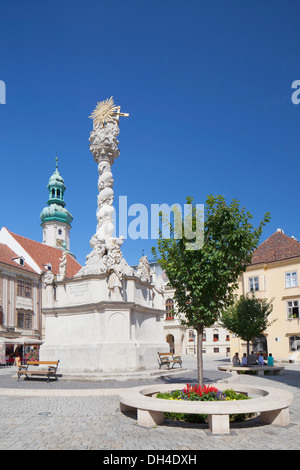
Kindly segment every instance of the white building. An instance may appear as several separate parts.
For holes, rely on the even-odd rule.
[[[168,280],[166,275],[157,263],[157,262],[150,261],[151,271],[152,274],[160,275],[164,278],[165,286],[164,296],[165,298],[165,308],[164,327],[165,339],[169,346],[171,351],[178,355],[185,354],[197,355],[197,341],[196,330],[187,327],[181,324],[180,318],[176,313],[176,306],[173,299],[175,290],[168,286]],[[215,323],[211,328],[206,328],[204,332],[203,349],[203,353],[209,355],[213,355],[222,357],[226,356],[230,356],[230,333],[219,324]]]

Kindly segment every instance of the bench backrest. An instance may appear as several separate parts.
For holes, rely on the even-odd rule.
[[[55,367],[55,370],[59,369],[58,368],[59,361],[27,361],[27,370],[29,366],[50,366]]]
[[[27,365],[56,365],[56,367],[59,363],[59,361],[27,361]]]

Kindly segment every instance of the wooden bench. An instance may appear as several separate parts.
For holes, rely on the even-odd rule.
[[[177,363],[181,368],[182,366],[182,361],[181,356],[174,355],[173,353],[159,353],[158,351],[158,358],[159,368],[160,370],[163,365],[167,365],[169,370],[170,368],[173,368]]]
[[[164,412],[195,414],[204,414],[208,415],[208,424],[209,428],[213,434],[230,434],[230,414],[260,413],[260,419],[262,424],[268,424],[278,426],[285,426],[289,424],[289,407],[293,402],[293,394],[285,390],[262,386],[258,387],[245,385],[236,384],[229,387],[238,392],[246,394],[252,399],[247,400],[219,401],[197,401],[175,400],[159,399],[155,397],[158,392],[169,392],[173,390],[182,390],[186,386],[182,384],[159,384],[155,385],[142,386],[129,389],[125,389],[119,394],[120,409],[122,412],[133,411],[137,410],[137,421],[139,426],[152,427],[164,423]],[[216,383],[218,384],[209,384],[223,391],[228,388],[228,384]]]
[[[58,366],[60,361],[28,361],[26,365],[20,365],[19,363],[19,368],[17,373],[18,377],[18,382],[21,375],[25,375],[27,380],[30,376],[34,376],[32,375],[43,377],[47,377],[47,382],[49,382],[50,378],[55,378],[55,380],[58,380],[57,373]]]
[[[243,372],[247,372],[254,371],[256,375],[260,376],[264,376],[265,372],[268,371],[274,374],[279,375],[283,375],[283,372],[285,368],[284,366],[271,366],[265,365],[241,366],[225,365],[223,366],[218,366],[218,370],[222,371],[237,372],[235,373]]]

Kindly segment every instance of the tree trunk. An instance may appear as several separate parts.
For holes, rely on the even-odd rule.
[[[247,344],[247,364],[249,367],[249,363],[250,349],[250,342],[248,339]]]
[[[202,353],[203,333],[203,326],[201,325],[197,327],[197,365],[198,383],[202,388],[203,386],[204,379],[203,376],[203,357]]]

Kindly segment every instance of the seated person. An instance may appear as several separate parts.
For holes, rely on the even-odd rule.
[[[247,366],[247,361],[248,363],[247,358],[247,356],[245,352],[243,355],[242,362],[242,364],[243,366]]]
[[[269,353],[267,364],[269,366],[274,366],[274,358],[272,357],[272,353]]]
[[[264,359],[263,357],[263,353],[260,353],[258,360],[258,365],[265,365]]]
[[[257,359],[256,354],[252,351],[250,355],[249,356],[249,365],[256,365],[257,363]]]
[[[240,364],[239,356],[238,353],[236,353],[232,360],[233,366],[239,366]]]

